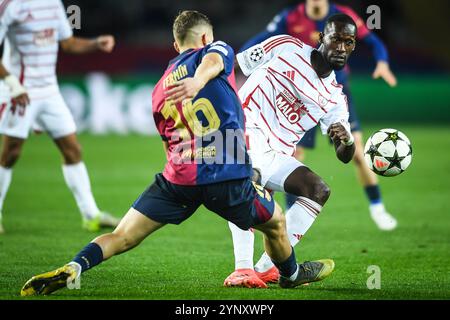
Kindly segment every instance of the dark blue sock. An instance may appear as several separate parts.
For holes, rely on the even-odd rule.
[[[287,193],[285,193],[286,205],[286,210],[287,210],[296,202],[298,197],[294,195]]]
[[[82,270],[80,271],[83,272],[99,264],[103,261],[103,253],[101,248],[98,244],[94,243],[89,243],[87,246],[82,249],[72,261],[76,262],[81,265]]]
[[[381,194],[380,189],[378,185],[373,185],[371,186],[366,186],[365,189],[366,194],[371,204],[377,204],[382,202],[381,198]]]
[[[289,257],[286,261],[279,263],[272,260],[272,261],[279,271],[281,276],[288,278],[294,274],[296,272],[297,268],[297,264],[296,260],[295,253],[292,247],[291,246],[292,250],[291,254]]]

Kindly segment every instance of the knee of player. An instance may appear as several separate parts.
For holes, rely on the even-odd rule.
[[[314,185],[314,188],[313,193],[311,199],[321,205],[324,205],[329,198],[331,193],[331,189],[330,188],[323,180],[320,181]]]
[[[279,238],[285,231],[286,227],[286,220],[285,215],[281,213],[281,210],[280,212],[276,212],[272,218],[271,225],[272,227],[270,231],[273,237]]]
[[[136,246],[137,242],[133,240],[133,238],[126,234],[128,233],[124,232],[123,232],[115,230],[113,233],[119,246],[121,250],[119,251],[125,251]]]
[[[78,143],[75,144],[65,149],[64,150],[63,152],[66,163],[70,164],[74,164],[80,162],[82,158],[82,149],[80,144]]]
[[[4,150],[2,157],[2,165],[6,167],[12,167],[16,162],[20,156],[21,152],[21,147],[18,145],[12,145],[8,150]]]

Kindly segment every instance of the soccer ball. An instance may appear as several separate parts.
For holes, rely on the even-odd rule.
[[[364,157],[367,164],[372,171],[379,175],[391,177],[399,175],[406,170],[411,163],[412,159],[412,150],[410,141],[405,134],[395,129],[381,129],[373,134],[368,140],[364,149]]]

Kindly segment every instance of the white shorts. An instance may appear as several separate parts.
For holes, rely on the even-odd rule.
[[[72,134],[76,132],[76,126],[71,113],[62,97],[59,93],[48,98],[31,101],[30,104],[25,107],[16,106],[14,109],[10,103],[4,103],[0,105],[0,134],[23,139],[26,139],[32,129],[37,128],[48,133],[54,139],[60,138]]]
[[[248,137],[248,153],[251,159],[253,168],[259,170],[261,174],[261,185],[273,191],[287,192],[284,189],[284,184],[288,176],[296,169],[305,165],[294,157],[274,150],[268,145],[266,138],[260,129],[256,128],[246,128],[246,134]]]

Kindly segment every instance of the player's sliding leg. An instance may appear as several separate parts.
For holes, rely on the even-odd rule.
[[[91,186],[89,176],[81,155],[81,147],[75,134],[71,134],[60,138],[54,139],[55,143],[61,152],[64,158],[64,163],[62,169],[65,181],[73,194],[79,209],[83,217],[83,227],[88,230],[93,231],[98,231],[102,227],[116,227],[120,220],[105,212],[100,211],[97,205],[91,190]]]
[[[356,167],[359,180],[365,191],[370,203],[369,209],[372,218],[378,227],[379,229],[388,231],[396,228],[397,222],[393,216],[386,211],[382,201],[380,189],[376,175],[371,171],[364,161],[363,148],[363,139],[361,131],[354,131],[353,135],[355,139],[355,144],[356,148],[353,161]]]
[[[290,244],[288,238],[285,219],[278,205],[276,205],[275,211],[271,219],[263,224],[254,227],[264,233],[264,244],[267,255],[280,273],[280,278],[279,283],[282,288],[292,288],[303,284],[322,280],[330,275],[334,268],[334,261],[329,259],[313,261],[308,261],[301,264],[297,264],[293,248]]]
[[[56,270],[35,276],[28,280],[21,291],[21,296],[38,295],[46,295],[64,287],[69,283],[80,277],[82,273],[94,267],[104,261],[116,255],[120,254],[133,248],[143,241],[149,235],[160,228],[164,225],[148,218],[136,210],[131,208],[122,220],[117,228],[111,233],[100,236],[95,239],[80,251],[71,262]]]
[[[330,190],[320,177],[306,167],[302,166],[294,170],[286,179],[284,186],[286,192],[297,195],[297,200],[291,208],[286,213],[287,234],[290,244],[294,247],[307,232],[314,222],[317,216],[328,199],[330,194]],[[255,270],[258,276],[266,280],[269,274],[272,275],[276,272],[274,265],[267,253],[264,253],[255,266]]]
[[[4,228],[2,222],[2,212],[4,201],[10,185],[12,178],[12,168],[17,161],[20,155],[24,141],[24,139],[17,138],[4,135],[2,139],[2,146],[0,160],[0,234],[4,233]]]

